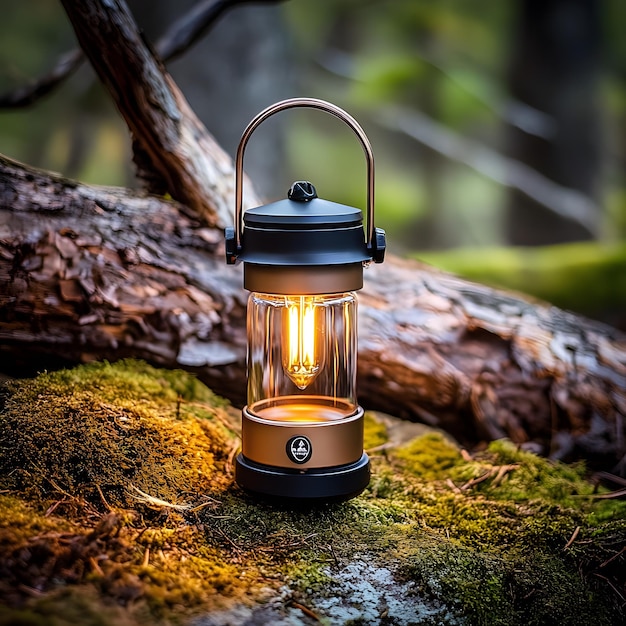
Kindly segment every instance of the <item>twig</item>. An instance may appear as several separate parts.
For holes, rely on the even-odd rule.
[[[566,544],[563,549],[564,551],[571,547],[572,543],[573,544],[577,537],[580,531],[580,526],[577,526],[572,535]]]
[[[503,465],[497,468],[497,472],[496,476],[493,481],[493,486],[498,486],[506,474],[518,468],[520,464],[510,464],[508,465]]]
[[[496,471],[496,468],[492,468],[492,469],[485,472],[479,476],[471,479],[464,484],[460,488],[461,491],[465,491],[482,482],[483,482],[493,476]]]
[[[163,61],[170,61],[182,55],[207,33],[210,29],[226,11],[240,4],[274,4],[285,0],[201,0],[175,22],[159,39],[155,46],[157,53]],[[83,51],[79,48],[65,53],[60,57],[51,71],[14,90],[0,95],[0,109],[22,108],[30,105],[53,91],[75,72],[85,59]]]
[[[454,483],[450,478],[447,478],[445,482],[455,493],[462,493],[462,488],[457,487]]]
[[[149,564],[150,552],[150,548],[146,547],[143,558],[142,563],[142,567],[147,567]]]
[[[597,577],[606,581],[613,590],[620,598],[622,601],[626,601],[626,599],[622,594],[613,584],[608,578],[595,572],[593,575]]]
[[[201,510],[206,507],[213,505],[218,505],[222,503],[218,500],[205,495],[206,501],[196,505],[191,506],[188,510],[190,512],[196,512]]]
[[[594,494],[584,495],[580,497],[587,497],[595,499],[609,499],[618,498],[626,495],[626,487],[621,489],[615,490],[608,493],[600,494]]]
[[[88,560],[89,560],[90,567],[91,565],[93,571],[100,576],[104,577],[104,573],[103,571],[93,556],[89,556]]]
[[[604,562],[599,566],[599,568],[603,568],[614,560],[616,559],[626,552],[626,546],[625,546],[618,552]]]
[[[463,447],[460,451],[460,452],[462,459],[466,462],[471,462],[474,460],[471,454],[464,448]]]
[[[318,623],[320,621],[319,617],[310,609],[302,604],[293,600],[289,601],[289,605],[301,611],[306,615]]]
[[[164,500],[154,496],[149,495],[132,484],[130,484],[131,489],[137,492],[140,495],[129,494],[138,501],[152,508],[160,509],[161,508],[167,508],[182,512],[186,512],[192,510],[192,505],[188,504],[175,504]]]
[[[54,513],[54,512],[58,507],[60,505],[66,502],[66,498],[62,498],[62,499],[56,501],[51,505],[48,508],[45,512],[44,517],[48,517]]]
[[[626,487],[626,478],[621,477],[611,473],[603,471],[597,471],[592,477],[592,479],[598,482],[602,480],[607,481]]]
[[[228,542],[238,555],[241,555],[242,551],[242,550],[221,528],[217,527],[215,528],[217,532]]]
[[[99,494],[102,501],[109,512],[113,512],[112,508],[109,504],[104,496],[104,495],[99,484],[95,484],[96,488]]]

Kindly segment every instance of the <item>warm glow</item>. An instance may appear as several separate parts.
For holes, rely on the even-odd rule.
[[[319,349],[320,340],[316,335],[316,317],[313,297],[307,296],[297,296],[295,297],[287,297],[285,321],[286,326],[283,330],[285,343],[283,347],[283,366],[288,376],[298,388],[305,389],[316,377],[321,367]]]

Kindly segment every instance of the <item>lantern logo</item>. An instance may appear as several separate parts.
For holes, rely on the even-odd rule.
[[[312,453],[312,445],[309,439],[303,436],[297,436],[292,438],[287,442],[286,449],[287,455],[291,461],[300,464],[306,463],[311,457]]]

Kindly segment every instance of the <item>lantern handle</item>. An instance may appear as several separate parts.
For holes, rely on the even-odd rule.
[[[384,231],[374,228],[374,158],[371,145],[363,129],[355,119],[340,107],[323,100],[312,98],[293,98],[280,101],[268,107],[259,113],[248,125],[242,135],[237,151],[235,169],[235,213],[234,246],[232,263],[240,251],[243,226],[243,168],[244,152],[250,136],[261,123],[276,113],[291,108],[305,107],[321,110],[331,114],[338,118],[351,128],[358,138],[365,155],[367,167],[367,194],[366,198],[367,232],[367,249],[372,254],[374,262],[382,262],[384,254]]]

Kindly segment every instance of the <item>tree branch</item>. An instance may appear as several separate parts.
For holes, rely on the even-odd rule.
[[[385,128],[408,136],[451,160],[464,164],[497,183],[520,191],[557,215],[580,224],[594,236],[598,236],[600,209],[596,203],[582,192],[558,184],[518,160],[507,157],[480,143],[458,134],[421,112],[398,106],[388,106],[377,112],[375,119]],[[506,109],[507,115],[502,115],[502,108],[497,108],[490,103],[486,103],[495,112],[526,132],[541,137],[549,137],[553,132],[554,121],[547,115],[519,102],[512,102]],[[351,56],[336,51],[320,60],[320,65],[329,71],[355,81],[361,80],[355,73]],[[445,71],[432,61],[424,57],[426,61],[434,65],[439,71]]]
[[[556,131],[554,118],[550,115],[531,106],[521,101],[510,98],[504,100],[494,97],[486,97],[481,91],[474,88],[470,81],[462,80],[446,68],[444,64],[423,49],[413,49],[413,54],[417,55],[421,61],[428,64],[435,69],[451,82],[489,109],[493,114],[506,123],[516,127],[528,134],[547,139],[553,138]],[[357,65],[353,56],[338,49],[324,50],[323,55],[318,58],[319,65],[330,73],[360,82],[370,80],[368,76],[360,75],[357,71]],[[487,73],[486,68],[480,68],[483,78]],[[497,91],[492,87],[491,92]]]
[[[276,4],[285,0],[201,0],[182,16],[160,37],[155,46],[158,55],[165,63],[182,55],[204,36],[223,14],[235,6],[246,4]],[[76,49],[62,55],[50,72],[13,91],[0,94],[0,108],[20,108],[28,106],[51,92],[59,86],[82,64],[84,57],[82,50]]]
[[[222,15],[235,6],[246,4],[277,4],[286,0],[202,0],[196,4],[184,15],[178,19],[174,23],[158,41],[156,45],[157,54],[165,61],[169,61],[181,55],[205,35]]]
[[[145,43],[125,3],[121,0],[85,2],[81,0],[62,0],[82,48],[103,83],[113,98],[140,149],[141,159],[139,164],[149,191],[161,193],[165,190],[175,199],[191,207],[209,225],[224,227],[232,222],[230,202],[234,178],[231,160],[200,122],[173,81]],[[248,197],[251,203],[259,203],[252,192]]]
[[[73,73],[81,65],[84,60],[84,56],[81,49],[76,49],[62,55],[57,62],[53,69],[47,74],[14,91],[7,92],[0,95],[0,108],[4,109],[13,108],[21,108],[30,105],[51,92]]]
[[[518,190],[561,217],[579,223],[595,237],[598,235],[600,210],[594,201],[580,191],[559,185],[532,168],[517,160],[502,155],[482,144],[457,134],[420,112],[395,106],[382,110],[377,117],[378,121],[387,128],[404,134],[451,159],[464,164],[498,183]]]

